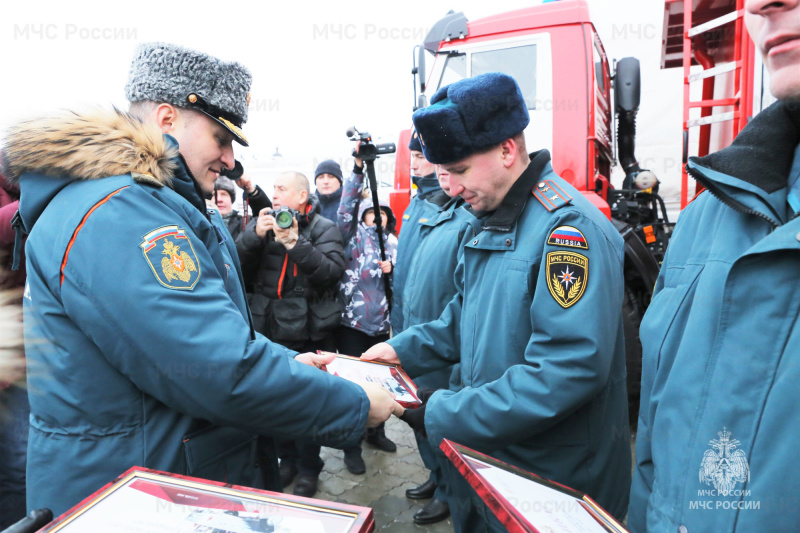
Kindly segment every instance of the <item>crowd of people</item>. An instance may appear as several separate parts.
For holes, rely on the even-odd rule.
[[[312,182],[300,171],[279,175],[271,198],[247,178],[231,144],[249,145],[244,132],[251,79],[247,68],[171,44],[151,43],[138,47],[126,87],[130,110],[53,115],[16,124],[4,134],[0,206],[0,244],[20,270],[4,273],[0,304],[0,393],[7,412],[0,428],[0,528],[9,525],[32,509],[48,508],[60,514],[133,465],[280,492],[294,480],[294,494],[313,497],[322,468],[321,445],[343,450],[346,467],[363,475],[362,441],[389,453],[396,449],[383,426],[395,414],[413,430],[430,479],[405,493],[410,498],[431,498],[413,518],[420,525],[452,517],[457,532],[505,531],[505,527],[438,447],[445,438],[586,493],[633,531],[792,531],[800,520],[790,467],[798,411],[793,408],[800,302],[795,294],[800,225],[800,0],[746,0],[745,21],[763,57],[778,102],[755,117],[729,148],[701,159],[690,158],[687,169],[705,189],[680,216],[641,331],[644,359],[634,472],[628,419],[622,310],[624,246],[612,223],[551,167],[548,150],[529,151],[523,134],[531,119],[517,83],[506,74],[488,73],[443,87],[414,116],[409,151],[416,194],[402,216],[402,230],[395,236],[398,214],[365,194],[364,162],[357,155],[347,178],[333,159],[318,164]],[[319,370],[333,358],[317,349],[400,365],[417,384],[422,406],[407,410],[376,384],[350,382]],[[14,308],[22,301],[28,389],[18,381],[20,344]],[[232,211],[239,189],[244,193],[243,213]]]

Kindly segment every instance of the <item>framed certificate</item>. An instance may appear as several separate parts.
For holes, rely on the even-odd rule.
[[[544,533],[625,533],[626,529],[587,495],[490,457],[445,439],[441,443],[442,450],[509,532]]]
[[[371,533],[375,527],[372,509],[225,484],[137,467],[134,467],[43,528],[40,532],[83,532],[87,531],[157,533],[174,532],[254,533]]]
[[[335,355],[334,361],[326,366],[326,370],[331,374],[336,375],[353,382],[371,382],[379,385],[394,395],[397,402],[405,408],[418,408],[422,403],[417,394],[416,386],[400,366],[376,361],[365,361],[356,357],[329,352],[319,351],[317,353]]]

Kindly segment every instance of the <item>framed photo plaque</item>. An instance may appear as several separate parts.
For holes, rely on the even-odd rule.
[[[500,521],[511,533],[627,533],[626,529],[587,495],[513,466],[445,439],[441,442],[441,449]]]
[[[375,527],[372,509],[231,485],[137,467],[134,467],[40,530],[40,532],[70,532],[102,531],[106,533],[128,532],[151,533],[255,533],[371,533]]]
[[[322,351],[317,353],[335,355],[334,361],[326,366],[327,373],[336,375],[353,382],[372,382],[382,387],[394,395],[397,402],[405,408],[418,408],[422,403],[417,394],[417,388],[400,366],[376,361],[364,361],[359,358],[351,356]]]

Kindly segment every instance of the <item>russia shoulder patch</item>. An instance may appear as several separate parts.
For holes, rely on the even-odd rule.
[[[555,301],[563,308],[569,308],[580,300],[584,294],[588,281],[588,258],[576,252],[568,251],[549,252],[546,257],[546,272],[548,289]]]
[[[201,274],[200,264],[190,241],[185,234],[185,230],[181,229],[176,226],[165,226],[147,233],[140,244],[144,257],[159,283],[168,288],[178,290],[193,290]]]
[[[589,249],[588,243],[581,231],[574,227],[570,226],[560,226],[551,232],[548,238],[547,243],[548,245],[569,247],[587,250]]]

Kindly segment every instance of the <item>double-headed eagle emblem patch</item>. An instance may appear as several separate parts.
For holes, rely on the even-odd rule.
[[[569,251],[548,252],[546,259],[546,274],[548,278],[548,289],[552,296],[559,305],[565,309],[570,307],[580,300],[584,293],[588,282],[588,258],[580,253]]]
[[[155,230],[145,235],[140,245],[147,261],[158,281],[166,287],[179,290],[192,290],[200,277],[200,266],[190,240],[185,236],[185,231],[175,226],[167,226]]]

